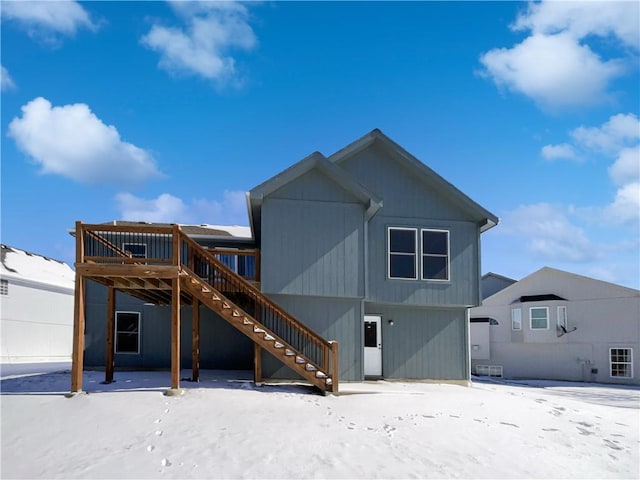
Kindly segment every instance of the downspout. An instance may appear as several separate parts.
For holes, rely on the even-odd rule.
[[[363,220],[363,283],[364,295],[361,301],[361,309],[362,321],[365,314],[365,304],[369,297],[369,289],[368,274],[369,268],[368,263],[369,259],[368,250],[368,236],[369,238],[368,230],[369,222],[382,206],[382,201],[376,202],[370,200],[369,205],[364,215]],[[364,346],[364,328],[360,328],[360,345]],[[362,356],[361,368],[361,378],[364,378],[364,359]],[[364,348],[361,348],[362,355],[364,354]]]

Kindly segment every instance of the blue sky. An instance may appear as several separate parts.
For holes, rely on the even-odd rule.
[[[483,235],[483,269],[518,279],[542,267],[549,266],[636,288],[640,288],[640,61],[640,5],[636,2],[390,2],[264,2],[260,3],[114,2],[2,2],[1,34],[2,94],[2,242],[73,263],[74,240],[66,233],[76,220],[94,224],[116,219],[218,224],[248,224],[243,193],[316,150],[328,155],[377,127],[502,220],[501,224]]]

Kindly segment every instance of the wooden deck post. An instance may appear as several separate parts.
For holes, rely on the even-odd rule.
[[[337,395],[339,384],[339,369],[338,346],[338,342],[334,340],[334,341],[329,342],[331,346],[331,379],[332,377],[331,392]]]
[[[195,297],[193,298],[192,315],[192,381],[197,382],[199,381],[199,362],[200,340],[199,336],[200,332],[200,301]]]
[[[180,279],[175,277],[172,281],[171,321],[171,390],[178,391],[180,387]]]
[[[261,358],[262,360],[261,350],[262,350],[258,343],[254,343],[254,381],[255,385],[260,386],[262,383],[262,365]]]
[[[114,287],[108,287],[107,292],[107,303],[106,326],[106,336],[105,359],[105,383],[112,383],[114,375],[114,347],[115,325],[115,300],[116,296]]]
[[[74,320],[72,354],[71,391],[71,395],[81,392],[82,388],[83,373],[85,316],[85,280],[83,276],[76,272],[75,283],[74,308]],[[76,224],[76,264],[82,263],[84,259],[84,243],[82,223],[78,221]]]

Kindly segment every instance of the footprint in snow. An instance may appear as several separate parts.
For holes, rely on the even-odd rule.
[[[580,435],[589,436],[589,435],[593,435],[595,433],[580,427],[576,427],[578,430]]]
[[[156,430],[155,433],[156,436],[161,436],[163,435],[163,431],[161,430]]]
[[[500,424],[508,426],[511,426],[517,428],[521,428],[517,425],[512,423],[504,422],[500,422]]]
[[[172,463],[167,458],[163,458],[161,462],[162,466],[167,467],[172,465]]]
[[[169,413],[170,410],[168,408],[164,410],[164,413]]]
[[[624,449],[615,443],[607,439],[603,439],[603,441],[607,447],[611,448],[612,449],[617,450],[619,451]]]
[[[154,420],[154,423],[157,424],[161,423],[161,419],[157,418],[159,419]]]
[[[149,452],[153,452],[155,450],[155,446],[151,445],[147,446],[146,450]]]
[[[552,428],[543,428],[542,430],[544,431],[551,432],[555,431],[559,431],[558,429]]]

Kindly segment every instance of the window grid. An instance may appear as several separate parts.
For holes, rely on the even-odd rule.
[[[548,311],[548,307],[531,307],[529,311],[530,313],[530,326],[531,330],[539,330],[548,329],[549,324],[548,320],[549,316]]]
[[[610,348],[610,376],[620,378],[633,378],[632,348]]]
[[[1,279],[0,282],[0,295],[8,295],[8,280],[4,279]]]

